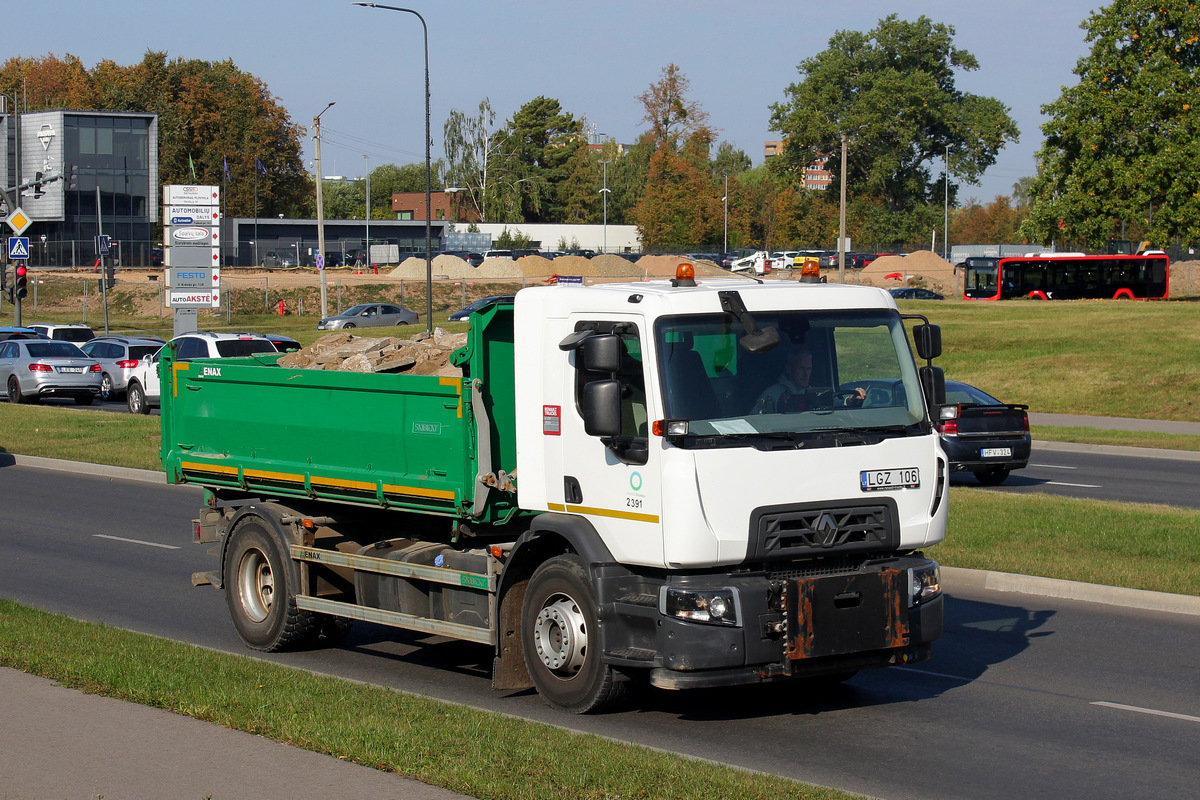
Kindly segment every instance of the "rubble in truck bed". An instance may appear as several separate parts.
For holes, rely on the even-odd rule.
[[[467,333],[451,333],[437,327],[431,335],[425,331],[410,339],[358,336],[345,332],[332,333],[319,339],[311,345],[283,356],[277,362],[280,367],[366,373],[400,373],[449,377],[462,377],[461,369],[450,363],[451,354],[466,344]]]

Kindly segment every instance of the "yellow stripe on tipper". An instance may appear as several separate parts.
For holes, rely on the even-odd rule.
[[[237,466],[216,465],[204,463],[187,461],[182,461],[181,465],[184,470],[190,470],[225,475],[230,475],[237,476],[239,471]]]
[[[299,474],[283,473],[261,470],[245,469],[243,475],[247,478],[258,478],[268,480],[283,482],[291,482],[303,484],[305,479],[304,475]]]
[[[450,490],[433,489],[429,488],[393,485],[383,484],[383,490],[385,494],[391,494],[449,500],[454,500],[454,492]]]
[[[463,415],[462,390],[462,379],[450,377],[441,377],[439,380],[439,385],[448,386],[454,386],[458,395],[457,417],[461,419]]]
[[[177,362],[172,364],[172,385],[173,397],[178,397],[178,372],[190,370],[190,362]]]

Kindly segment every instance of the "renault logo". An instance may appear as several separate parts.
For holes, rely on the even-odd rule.
[[[823,512],[813,525],[814,537],[815,542],[826,547],[831,546],[837,543],[839,536],[839,526],[835,519],[827,512]]]

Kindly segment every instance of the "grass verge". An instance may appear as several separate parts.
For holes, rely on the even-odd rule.
[[[1017,504],[1010,494],[956,486],[951,493],[947,539],[927,552],[943,565],[1005,572],[1188,595],[1200,595],[1200,538],[1194,534],[1200,526],[1200,511],[1163,506],[1063,498],[1039,494],[1023,494]]]
[[[588,735],[570,733],[548,725],[514,719],[381,688],[367,686],[92,623],[83,623],[0,599],[0,665],[51,678],[67,686],[183,714],[481,798],[639,798],[661,800],[708,798],[850,800],[858,795],[693,760]]]
[[[1108,445],[1191,451],[1200,451],[1200,436],[1176,434],[1099,429],[1095,428],[1066,426],[1061,427],[1047,426],[1031,426],[1031,433],[1035,440]]]
[[[160,417],[106,412],[54,401],[35,405],[18,405],[0,402],[0,452],[161,471],[162,466],[158,453],[161,436]]]

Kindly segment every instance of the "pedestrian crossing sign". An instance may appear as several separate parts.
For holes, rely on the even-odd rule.
[[[9,237],[8,242],[8,251],[10,259],[29,259],[29,237]]]

